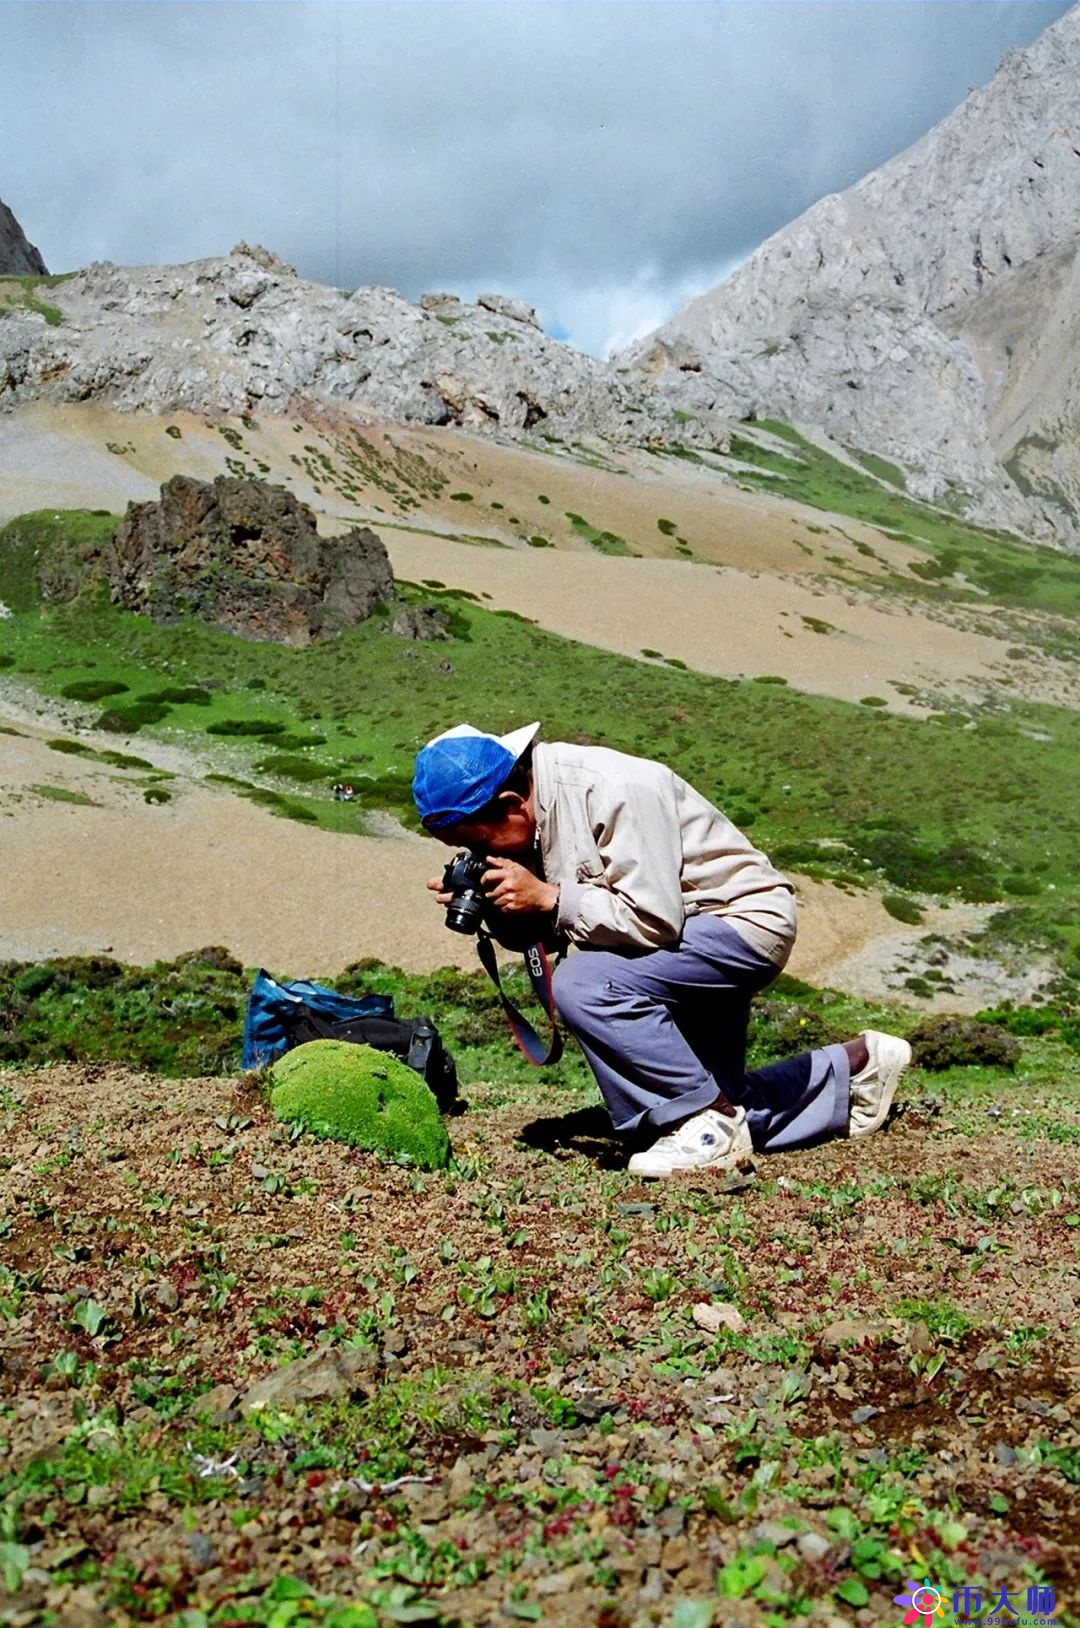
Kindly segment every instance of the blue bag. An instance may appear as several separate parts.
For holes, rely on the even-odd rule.
[[[278,982],[264,970],[259,970],[248,999],[243,1036],[242,1068],[255,1069],[273,1061],[293,1045],[292,1031],[298,1017],[315,1014],[333,1025],[361,1018],[394,1018],[393,997],[375,994],[358,998],[341,994],[325,986],[309,981]]]

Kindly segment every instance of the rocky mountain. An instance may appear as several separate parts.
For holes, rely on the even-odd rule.
[[[880,453],[903,464],[911,491],[982,519],[1075,545],[1080,537],[1080,8],[1075,5],[1028,48],[1008,51],[995,76],[917,143],[841,194],[826,197],[768,241],[722,285],[700,297],[619,360],[659,386],[682,410],[769,416],[820,426],[842,443]]]
[[[484,294],[471,306],[448,294],[426,294],[415,305],[390,288],[360,288],[352,293],[304,281],[270,251],[241,243],[226,256],[173,267],[124,268],[97,262],[48,292],[56,314],[52,324],[32,311],[12,309],[0,324],[0,410],[40,399],[62,402],[98,400],[126,410],[243,413],[255,410],[284,412],[295,398],[350,410],[358,419],[404,421],[518,435],[537,428],[568,438],[586,434],[639,443],[654,435],[711,446],[724,445],[727,424],[709,413],[685,427],[647,379],[609,366],[543,334],[532,308],[501,295]]]
[[[47,275],[47,269],[38,249],[27,240],[19,223],[10,209],[0,199],[0,276]]]
[[[307,282],[266,249],[240,244],[226,256],[173,267],[125,268],[98,262],[49,289],[49,305],[25,298],[0,306],[0,411],[35,402],[95,402],[129,412],[284,413],[301,401],[357,419],[457,426],[477,433],[725,450],[735,419],[775,417],[825,432],[835,443],[898,463],[910,493],[976,520],[1074,548],[1080,541],[1080,3],[1025,50],[1009,51],[994,78],[920,141],[842,194],[826,197],[760,248],[738,272],[619,358],[601,362],[545,335],[528,305],[492,293],[469,305],[450,294],[427,294],[414,304],[389,288],[334,289]]]

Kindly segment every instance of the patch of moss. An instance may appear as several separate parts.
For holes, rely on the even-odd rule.
[[[121,681],[90,679],[74,681],[62,687],[60,694],[65,698],[80,701],[93,702],[128,692],[129,686]]]
[[[210,692],[199,685],[172,685],[144,696],[146,702],[174,705],[190,705],[209,706],[211,701]]]
[[[304,735],[297,733],[286,733],[274,736],[274,746],[277,751],[287,752],[326,744],[327,736],[315,733]]]
[[[100,715],[93,726],[98,729],[116,733],[129,734],[136,733],[143,727],[161,722],[169,713],[169,707],[162,703],[140,700],[126,707],[110,709]]]
[[[255,767],[258,771],[288,777],[302,782],[327,781],[331,780],[337,771],[334,765],[314,759],[295,756],[288,753],[276,753],[256,763]]]
[[[917,902],[901,894],[890,893],[883,896],[882,903],[884,909],[892,917],[904,923],[914,925],[923,921],[923,913]]]
[[[62,787],[46,784],[32,784],[27,787],[29,791],[44,799],[87,807],[97,807],[102,806],[85,794]]]
[[[419,1074],[389,1054],[370,1047],[332,1040],[316,1040],[291,1050],[269,1070],[271,1106],[278,1120],[301,1125],[313,1134],[373,1151],[383,1151],[427,1169],[445,1169],[450,1155],[449,1140],[433,1095]]]
[[[259,737],[283,734],[286,725],[282,722],[257,719],[226,719],[207,725],[207,733],[215,735],[231,737]]]
[[[138,756],[111,750],[105,750],[94,755],[102,761],[114,767],[125,769],[149,770],[155,767],[150,761]]]

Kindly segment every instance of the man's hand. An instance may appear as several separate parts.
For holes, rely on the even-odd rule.
[[[427,889],[435,894],[437,903],[445,908],[452,902],[453,894],[444,891],[442,876],[429,879],[425,885]]]
[[[542,880],[524,866],[506,857],[491,856],[481,882],[487,899],[501,911],[507,914],[535,913],[548,914],[555,909],[559,896],[558,886]]]

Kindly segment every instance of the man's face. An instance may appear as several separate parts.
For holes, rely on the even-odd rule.
[[[522,798],[518,793],[506,792],[497,799],[505,811],[501,820],[484,822],[468,820],[432,833],[448,846],[473,848],[489,854],[510,856],[531,855],[536,832],[536,824],[531,798]]]

